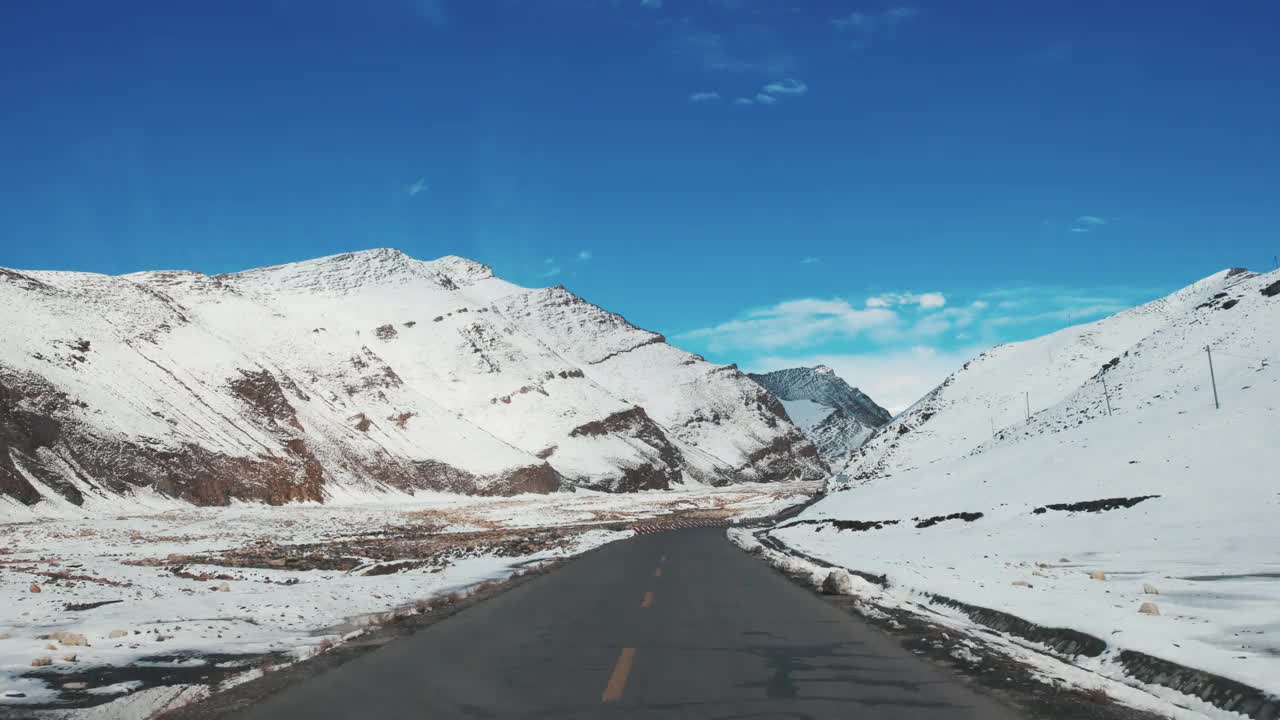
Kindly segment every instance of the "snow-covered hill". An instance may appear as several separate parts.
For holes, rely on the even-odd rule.
[[[1280,337],[1280,325],[1269,325],[1277,300],[1260,292],[1277,279],[1274,272],[1263,275],[1235,269],[1222,271],[1156,301],[1086,324],[1070,327],[1036,339],[999,346],[970,361],[867,441],[843,469],[855,482],[923,467],[984,450],[994,439],[1055,432],[1084,424],[1109,412],[1118,415],[1178,406],[1182,402],[1212,401],[1206,346],[1212,346],[1222,356],[1214,358],[1220,389],[1231,392],[1224,382],[1274,354],[1267,352]]]
[[[778,539],[813,556],[888,578],[890,593],[927,603],[934,594],[1016,615],[1045,627],[1079,629],[1107,643],[1106,653],[1079,662],[1110,675],[1125,677],[1123,649],[1206,670],[1272,693],[1280,693],[1280,630],[1273,610],[1280,604],[1280,524],[1280,302],[1280,272],[1222,271],[1156,302],[1034,340],[999,347],[973,360],[867,442],[848,463],[849,483],[773,533]],[[1216,410],[1209,352],[1221,408]]]
[[[430,489],[487,494],[546,492],[570,486],[617,490],[664,488],[672,484],[823,478],[827,472],[815,449],[787,420],[776,400],[732,366],[714,366],[559,288],[529,290],[494,277],[489,267],[455,256],[424,262],[385,248],[212,277],[190,272],[149,272],[119,277],[70,272],[0,271],[0,497],[28,506],[109,505],[124,495],[136,502],[320,501],[353,493]]]
[[[790,368],[762,374],[747,375],[782,401],[790,419],[813,441],[823,459],[834,468],[847,462],[851,452],[859,447],[875,430],[890,422],[891,414],[857,388],[851,386],[826,365],[810,368]]]

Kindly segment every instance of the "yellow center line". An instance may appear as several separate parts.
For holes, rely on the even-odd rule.
[[[647,608],[651,606],[654,600],[654,593],[651,591],[645,593],[640,606],[642,608]]]
[[[605,703],[618,701],[622,698],[633,662],[635,648],[623,648],[603,693],[601,701]]]
[[[661,577],[662,575],[662,569],[663,568],[659,567],[655,570],[654,576],[657,577]]]

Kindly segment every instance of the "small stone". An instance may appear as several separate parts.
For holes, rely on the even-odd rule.
[[[41,658],[37,658],[31,661],[31,667],[43,667],[52,665],[52,659],[48,657],[43,657]]]
[[[1063,557],[1059,558],[1059,563],[1067,563],[1071,562],[1069,558]]]
[[[1105,581],[1106,577],[1105,572],[1101,571],[1092,571],[1089,575],[1091,579],[1101,581]]]
[[[832,595],[848,595],[853,594],[853,587],[851,578],[848,572],[840,568],[831,570],[822,583],[822,593]]]
[[[1019,587],[1025,587],[1030,588],[1034,587],[1027,581],[1023,580],[1016,580],[1011,583],[1011,585]]]
[[[1143,594],[1151,594],[1156,595],[1160,593],[1157,587],[1149,583],[1144,583],[1143,588]]]
[[[72,690],[81,690],[87,688],[87,683],[81,682],[69,682],[61,685],[61,689]]]
[[[1157,616],[1161,614],[1158,607],[1155,603],[1147,601],[1142,603],[1138,611],[1141,614],[1153,615]]]
[[[30,585],[30,593],[41,593],[42,591],[41,587],[37,584],[34,583]]]
[[[124,630],[112,630],[108,635],[109,638],[112,639],[124,637],[128,636],[128,631]]]
[[[24,698],[26,697],[25,693],[20,692],[16,691],[7,691],[3,693],[3,697],[8,698]]]
[[[228,583],[224,582],[212,588],[215,592],[230,592],[231,589]]]
[[[10,639],[13,637],[11,633],[7,632],[0,632],[0,640],[5,640]]]
[[[73,662],[71,663],[77,662],[77,658],[78,658],[77,654],[70,654],[64,655],[60,658],[66,662]]]
[[[49,638],[59,641],[64,645],[73,646],[88,646],[87,638],[83,634],[64,631],[59,631],[50,634]]]

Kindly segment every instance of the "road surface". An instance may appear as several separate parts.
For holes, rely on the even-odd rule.
[[[312,720],[330,718],[739,718],[1010,719],[1022,716],[900,647],[897,642],[791,582],[727,542],[723,529],[705,528],[650,534],[611,544],[407,637],[279,692],[234,717],[246,720]]]

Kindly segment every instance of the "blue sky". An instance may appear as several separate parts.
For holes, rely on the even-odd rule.
[[[712,359],[753,368],[826,360],[889,405],[901,407],[982,346],[1038,334],[1158,296],[1229,265],[1268,269],[1280,248],[1279,5],[1269,1],[1099,2],[868,2],[740,0],[236,0],[216,3],[19,1],[0,4],[0,266],[119,272],[163,267],[221,272],[369,247],[392,246],[422,258],[459,253],[489,263],[503,276],[525,285],[561,284]]]

